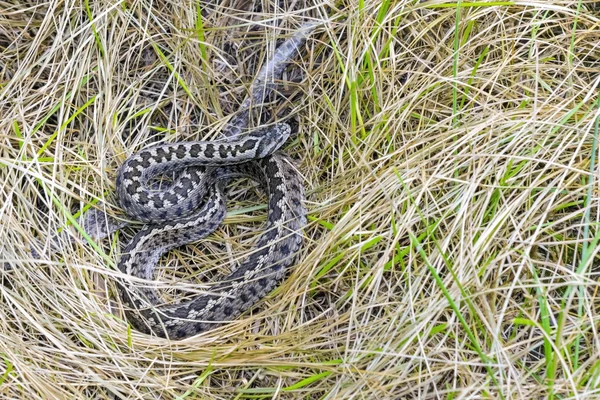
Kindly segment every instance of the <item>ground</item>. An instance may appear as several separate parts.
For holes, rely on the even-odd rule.
[[[255,2],[50,1],[0,1],[0,262],[11,266],[0,269],[0,394],[1,398],[266,399],[600,398],[600,349],[597,282],[598,138],[600,63],[600,8],[597,1],[447,1]],[[256,72],[280,42],[306,21],[321,21],[265,107],[260,121],[290,120],[297,135],[284,148],[295,159],[306,189],[308,216],[304,247],[283,284],[244,316],[219,329],[180,342],[140,334],[128,325],[114,283],[122,274],[115,268],[123,244],[137,228],[125,229],[91,246],[72,224],[73,216],[92,206],[118,216],[121,209],[110,199],[118,166],[133,152],[153,143],[215,138],[244,98]],[[228,215],[223,226],[205,240],[165,256],[157,278],[173,285],[206,282],[234,267],[250,251],[265,222],[265,197],[257,187],[240,181],[229,189]],[[73,240],[58,242],[58,251],[33,258],[28,247],[37,242],[42,248],[63,228]],[[167,299],[181,296],[182,286],[165,291]]]

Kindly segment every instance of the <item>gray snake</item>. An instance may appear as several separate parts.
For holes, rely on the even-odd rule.
[[[225,197],[223,193],[224,180],[234,177],[247,176],[261,183],[269,194],[266,232],[258,240],[257,247],[240,266],[207,294],[176,305],[160,306],[161,300],[155,289],[128,282],[120,283],[119,290],[126,307],[128,318],[138,330],[175,339],[187,337],[211,329],[219,323],[236,317],[273,289],[293,261],[293,256],[300,248],[302,241],[301,230],[306,221],[302,203],[304,195],[300,177],[287,156],[281,153],[270,154],[281,145],[289,135],[289,126],[282,124],[266,130],[262,129],[235,142],[193,142],[164,145],[145,150],[131,157],[120,169],[117,181],[119,199],[124,210],[142,220],[160,222],[143,227],[127,246],[119,262],[119,269],[129,275],[148,280],[152,280],[154,269],[161,255],[173,248],[201,239],[216,229],[225,217]],[[143,182],[153,175],[166,172],[172,168],[179,169],[192,166],[179,173],[180,178],[166,192],[153,192],[144,188]],[[197,211],[190,215],[185,215],[197,208],[197,198],[207,198]],[[209,196],[204,196],[205,188],[209,188]],[[249,157],[247,162],[234,164]],[[225,167],[209,169],[216,165]]]
[[[294,257],[302,243],[302,229],[306,223],[305,211],[303,206],[304,194],[300,176],[287,155],[277,151],[289,137],[290,129],[287,124],[277,124],[240,136],[248,121],[251,106],[262,102],[274,87],[274,83],[315,25],[311,24],[303,27],[277,49],[273,58],[260,71],[252,86],[250,97],[243,103],[226,128],[224,136],[230,140],[221,142],[187,142],[154,146],[131,156],[119,169],[116,184],[119,203],[129,215],[141,221],[151,223],[140,230],[126,247],[119,262],[119,269],[126,274],[147,280],[153,279],[153,271],[161,255],[174,248],[200,239],[214,231],[225,217],[224,185],[231,178],[245,176],[259,182],[268,192],[268,213],[266,230],[259,238],[256,248],[237,269],[212,289],[210,294],[198,295],[190,300],[173,305],[163,305],[159,294],[155,289],[124,281],[117,285],[125,306],[128,320],[140,331],[174,339],[180,339],[206,331],[234,318],[248,309],[276,286],[294,261]],[[178,170],[178,177],[166,191],[154,191],[148,184],[152,177]]]

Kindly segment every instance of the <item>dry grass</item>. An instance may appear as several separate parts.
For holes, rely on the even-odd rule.
[[[353,3],[262,2],[254,9],[246,2],[155,2],[136,0],[124,2],[96,1],[0,2],[0,261],[10,261],[16,268],[0,272],[0,397],[9,399],[157,398],[223,399],[600,398],[600,318],[597,313],[596,218],[599,202],[597,148],[600,57],[600,8],[595,1],[520,1],[467,3],[363,0]],[[245,95],[254,74],[279,39],[305,19],[330,21],[307,42],[305,55],[286,79],[303,78],[284,85],[272,106],[272,116],[293,114],[299,123],[299,137],[286,149],[297,158],[306,180],[310,225],[306,228],[306,247],[287,281],[248,314],[221,329],[177,343],[151,337],[129,330],[114,290],[115,268],[125,231],[91,249],[81,238],[42,260],[32,260],[25,246],[69,226],[67,218],[112,190],[116,168],[128,155],[156,140],[171,141],[215,137]],[[203,243],[174,252],[164,262],[161,277],[174,282],[200,278],[197,265],[204,265],[211,275],[225,270],[250,249],[266,214],[252,210],[265,201],[242,197],[240,184],[233,191],[227,223]],[[163,53],[148,68],[139,67],[142,50],[151,46]],[[149,98],[146,89],[151,81],[160,90]],[[163,129],[148,129],[158,114]]]

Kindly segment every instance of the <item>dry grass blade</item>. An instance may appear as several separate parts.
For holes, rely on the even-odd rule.
[[[122,2],[60,1],[0,1],[0,263],[9,262],[13,268],[0,270],[0,397],[35,399],[95,398],[206,399],[600,398],[600,347],[598,305],[598,139],[600,64],[600,8],[597,1],[359,1],[354,3],[270,2],[152,2],[145,0]],[[80,239],[58,243],[59,252],[33,260],[26,247],[37,242],[42,253],[51,244],[44,240],[64,228],[79,237],[67,218],[110,194],[117,166],[131,153],[153,142],[214,138],[244,98],[256,72],[278,43],[306,20],[329,21],[305,44],[303,57],[285,75],[286,81],[264,109],[263,121],[295,116],[300,134],[286,149],[297,158],[308,189],[309,224],[303,254],[287,280],[251,312],[223,328],[177,343],[140,334],[128,328],[114,284],[119,251],[132,232],[125,230],[91,248]],[[210,290],[209,279],[230,269],[249,251],[264,225],[264,200],[246,197],[248,185],[239,183],[230,188],[229,216],[224,226],[204,242],[170,253],[157,278],[172,288],[165,296],[176,299],[190,290]]]

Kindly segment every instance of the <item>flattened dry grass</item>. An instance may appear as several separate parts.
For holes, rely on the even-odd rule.
[[[0,2],[0,260],[14,267],[0,270],[0,397],[29,399],[106,398],[217,399],[600,398],[600,351],[598,305],[598,135],[600,60],[600,8],[596,1],[359,1],[354,3],[264,2],[152,2],[141,0],[124,2]],[[324,20],[285,79],[263,119],[296,118],[299,134],[288,146],[305,178],[309,216],[305,246],[287,280],[253,310],[227,326],[184,341],[174,342],[139,334],[127,326],[114,285],[119,251],[131,233],[126,230],[90,247],[70,223],[70,218],[112,192],[116,168],[127,156],[153,142],[214,138],[246,95],[253,76],[281,39],[305,20]],[[227,271],[250,250],[265,221],[264,196],[246,197],[243,182],[231,189],[227,223],[204,242],[176,251],[164,259],[159,278],[172,284],[193,283]],[[65,228],[77,239],[59,243],[59,251],[34,261],[26,246],[48,238]],[[110,202],[102,206],[117,216],[119,209]]]

